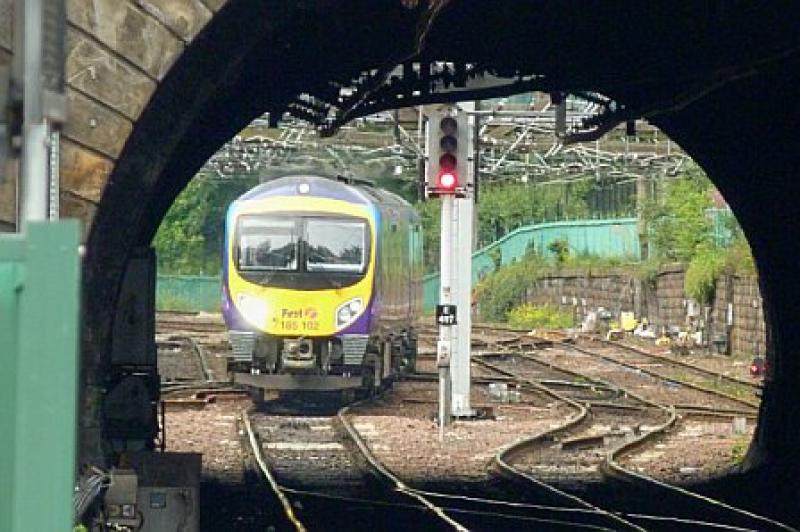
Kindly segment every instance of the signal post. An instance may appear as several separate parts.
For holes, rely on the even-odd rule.
[[[471,262],[474,208],[472,154],[473,150],[472,131],[464,104],[460,108],[454,105],[441,106],[428,112],[428,124],[426,154],[425,190],[427,197],[440,197],[442,201],[440,261],[440,299],[436,314],[439,331],[437,347],[437,365],[439,373],[439,413],[440,431],[451,418],[467,418],[475,415],[470,405],[470,345],[471,323],[470,307],[471,285]]]

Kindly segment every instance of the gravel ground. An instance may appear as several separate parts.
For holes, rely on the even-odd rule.
[[[275,524],[283,522],[279,508],[261,475],[242,442],[238,419],[243,409],[250,405],[248,400],[212,402],[203,408],[168,408],[166,412],[167,451],[202,452],[201,505],[201,531],[208,532],[229,531],[233,532],[275,529]]]
[[[496,419],[457,421],[446,429],[443,443],[439,438],[439,430],[433,418],[436,407],[437,388],[435,383],[402,382],[396,384],[392,393],[379,405],[359,407],[352,410],[352,419],[355,427],[366,440],[379,460],[406,482],[422,485],[431,480],[459,482],[482,480],[487,477],[487,467],[495,453],[504,446],[559,424],[571,414],[571,410],[554,401],[546,400],[540,395],[523,394],[519,404],[491,404]],[[473,406],[489,406],[485,386],[474,386],[472,397]]]
[[[604,462],[609,450],[640,433],[650,432],[660,421],[658,417],[663,417],[659,413],[649,412],[599,410],[593,412],[587,421],[569,430],[560,433],[557,442],[548,441],[541,444],[515,461],[515,466],[530,472],[540,479],[550,482],[566,482],[573,483],[578,480],[598,482],[604,480],[597,466]],[[604,437],[602,442],[571,446],[567,444],[570,440],[587,438],[596,436]]]
[[[352,420],[379,460],[406,482],[423,487],[436,483],[480,483],[487,479],[487,467],[497,450],[510,443],[533,435],[560,424],[572,413],[570,409],[544,396],[523,393],[520,404],[490,403],[486,386],[473,385],[472,405],[492,407],[495,418],[456,422],[447,429],[444,442],[439,442],[439,432],[434,420],[438,391],[436,382],[397,382],[382,400],[352,409]],[[242,443],[237,417],[250,401],[238,400],[208,404],[202,409],[167,409],[167,450],[203,453],[203,530],[262,530],[272,522],[263,503],[269,496]],[[732,434],[731,422],[708,418],[691,418],[684,421],[658,443],[623,459],[623,465],[670,483],[684,483],[719,474],[730,468],[752,439],[754,421],[749,419],[745,434]],[[559,349],[543,349],[533,353],[555,364],[609,381],[663,404],[688,404],[726,406],[710,399],[704,394],[679,386],[665,384],[634,370],[624,370],[613,364]],[[224,351],[224,333],[217,330],[218,320],[201,316],[194,331],[191,325],[182,331],[174,324],[161,329],[160,339],[167,340],[170,336],[191,335],[214,356]],[[673,356],[680,360],[749,380],[746,362],[726,357],[699,355]],[[183,347],[170,353],[168,347],[160,356],[174,378],[197,378],[197,358]],[[417,364],[419,372],[436,372],[435,357],[422,357]],[[473,376],[488,373],[473,366]],[[667,351],[648,346],[660,354],[670,355]],[[432,348],[421,343],[423,350]]]
[[[240,442],[239,423],[240,412],[249,405],[249,401],[237,400],[209,403],[203,408],[167,407],[166,416],[167,451],[198,452],[203,453],[203,476],[223,481],[242,482],[244,473],[245,453]]]
[[[728,356],[715,354],[702,350],[693,350],[687,355],[678,355],[668,348],[659,347],[650,342],[639,339],[627,339],[625,343],[645,351],[675,359],[705,369],[721,373],[725,375],[755,383],[760,382],[761,378],[755,378],[750,375],[749,368],[753,356],[746,355]]]
[[[688,388],[677,383],[669,382],[651,376],[643,372],[623,367],[617,364],[568,349],[554,348],[539,350],[532,354],[536,357],[560,367],[580,372],[611,383],[623,388],[634,392],[650,400],[663,405],[681,404],[686,405],[741,409],[741,404]]]
[[[732,422],[707,418],[684,419],[660,441],[645,450],[620,459],[621,465],[633,471],[639,472],[670,484],[683,484],[700,479],[721,475],[732,468],[741,457],[753,437],[754,423],[749,419],[744,433],[734,434]],[[686,452],[690,447],[692,452]]]

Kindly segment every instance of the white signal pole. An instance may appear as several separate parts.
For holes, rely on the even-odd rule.
[[[443,439],[443,428],[449,422],[452,412],[452,368],[453,360],[457,346],[454,341],[453,334],[454,325],[439,324],[439,341],[437,347],[437,363],[439,374],[439,413],[440,439]],[[440,260],[440,304],[446,306],[454,304],[453,267],[453,231],[454,197],[450,195],[442,196],[441,225]]]
[[[473,417],[475,413],[471,406],[470,396],[471,386],[471,310],[473,231],[474,211],[474,149],[472,121],[476,118],[469,115],[459,136],[459,152],[464,154],[463,167],[459,156],[459,166],[467,192],[464,196],[453,199],[454,204],[451,259],[455,266],[451,279],[455,289],[452,299],[457,308],[458,319],[453,331],[453,342],[454,348],[451,358],[451,411],[453,416],[457,418]],[[474,102],[461,102],[459,106],[462,115],[474,110]]]
[[[428,113],[426,188],[428,192],[441,197],[440,298],[437,313],[439,332],[437,348],[437,364],[439,372],[439,409],[440,439],[444,434],[444,427],[452,417],[470,417],[475,414],[470,405],[471,305],[471,263],[474,205],[472,155],[473,151],[472,132],[466,110],[444,106]],[[436,179],[445,172],[441,162],[443,154],[457,165],[447,171],[457,175],[457,186],[448,188]],[[443,117],[449,117],[448,131],[443,131]],[[454,119],[458,126],[453,126]]]

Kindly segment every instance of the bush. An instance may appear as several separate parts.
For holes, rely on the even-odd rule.
[[[684,285],[685,292],[699,303],[705,305],[709,305],[713,300],[715,292],[716,280],[725,268],[725,253],[713,248],[705,248],[698,252],[689,264],[685,274]]]
[[[748,243],[740,229],[740,234],[736,236],[731,244],[728,248],[725,258],[725,269],[734,272],[752,275],[757,273],[755,263]]]
[[[500,322],[506,320],[508,311],[523,301],[527,288],[535,282],[539,275],[543,266],[543,260],[534,254],[530,254],[519,261],[502,267],[482,279],[476,288],[476,297],[479,304],[479,314],[481,321]]]
[[[510,326],[520,328],[534,328],[557,329],[567,328],[573,326],[573,317],[571,312],[564,312],[553,306],[549,305],[537,306],[529,304],[523,304],[510,310],[507,315],[508,322]]]
[[[548,246],[548,250],[555,255],[556,263],[559,265],[563,265],[568,259],[570,255],[569,246],[568,240],[564,239],[558,239],[551,242]]]

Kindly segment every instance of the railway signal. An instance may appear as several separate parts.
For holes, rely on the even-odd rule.
[[[468,119],[466,113],[459,112],[453,108],[446,108],[429,114],[429,128],[427,152],[428,156],[425,179],[425,188],[427,197],[448,196],[454,196],[460,198],[466,197],[469,184],[469,175],[468,160],[469,150]]]
[[[468,111],[474,109],[472,103],[461,103],[457,105],[448,105],[426,110],[428,121],[424,186],[427,197],[441,197],[440,296],[437,308],[437,322],[440,328],[437,346],[437,364],[440,386],[439,405],[440,439],[444,437],[444,426],[452,418],[468,418],[474,416],[474,411],[470,406],[470,314],[472,233],[474,209],[473,200],[474,183],[471,156],[474,149]]]

